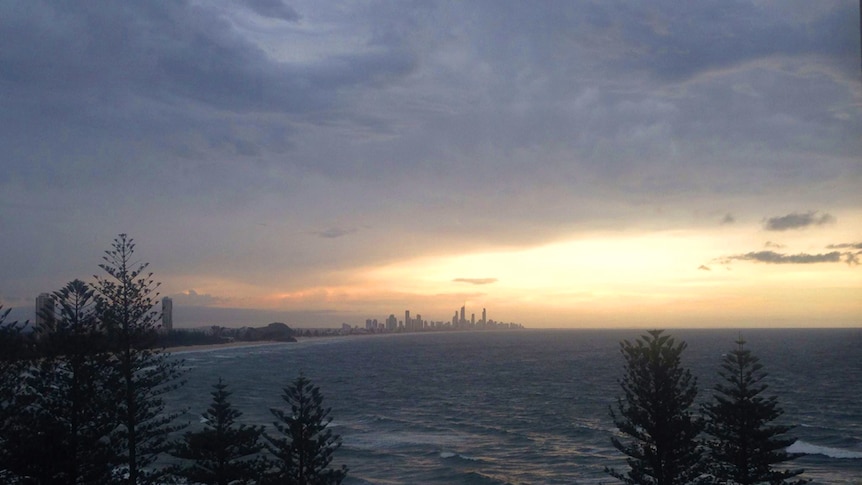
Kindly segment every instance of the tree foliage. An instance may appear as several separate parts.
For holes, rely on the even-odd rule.
[[[210,407],[201,416],[205,428],[199,431],[185,433],[182,440],[175,445],[172,454],[187,463],[172,469],[174,475],[185,478],[191,483],[197,483],[218,485],[259,483],[263,469],[263,462],[260,454],[263,450],[262,436],[263,427],[240,425],[236,421],[242,416],[241,412],[232,407],[228,399],[232,393],[227,390],[227,386],[220,378],[214,386]]]
[[[310,380],[301,375],[284,389],[282,397],[288,406],[287,410],[272,408],[271,412],[277,419],[274,425],[280,436],[265,435],[267,449],[274,455],[275,460],[272,464],[268,483],[304,485],[319,485],[340,484],[346,476],[348,470],[344,465],[339,469],[329,468],[334,453],[341,445],[340,437],[332,433],[328,426],[331,421],[329,408],[323,408],[323,398],[318,387],[312,384]]]
[[[806,483],[805,480],[790,481],[804,470],[776,470],[773,465],[793,460],[801,455],[787,453],[785,449],[796,440],[783,435],[793,427],[771,424],[783,414],[776,397],[763,397],[762,393],[769,387],[762,382],[767,375],[763,372],[759,359],[744,347],[745,342],[741,338],[736,342],[738,347],[725,355],[720,373],[723,382],[716,385],[712,402],[705,405],[706,431],[711,437],[707,442],[709,461],[709,471],[720,483],[746,485],[765,483],[771,484]]]
[[[10,309],[4,310],[0,304],[0,482],[7,483],[14,483],[13,471],[15,458],[12,444],[20,413],[18,396],[20,389],[20,378],[23,369],[22,362],[24,342],[21,331],[24,325],[20,325],[17,321],[7,321]]]
[[[693,416],[690,410],[697,393],[696,380],[689,371],[681,366],[681,355],[687,345],[683,342],[677,343],[660,330],[654,330],[641,337],[635,342],[623,341],[619,347],[625,361],[625,376],[619,381],[624,396],[617,399],[617,412],[611,407],[611,415],[620,433],[629,439],[625,442],[617,437],[612,437],[612,444],[628,457],[629,472],[624,473],[611,469],[605,469],[609,474],[627,484],[677,485],[697,482],[701,474],[701,452],[697,437],[703,426],[701,420]]]
[[[102,322],[115,359],[113,370],[120,382],[117,400],[120,423],[112,437],[122,460],[121,473],[129,484],[150,483],[160,474],[151,468],[159,454],[168,450],[168,434],[179,429],[171,424],[177,415],[164,414],[164,394],[177,387],[182,373],[182,361],[170,359],[158,350],[148,348],[155,340],[160,316],[154,309],[159,284],[153,281],[152,273],[146,273],[147,264],[134,261],[134,241],[121,233],[106,253],[100,267],[107,275],[95,278],[98,296],[97,313]]]
[[[75,280],[52,294],[57,308],[52,315],[43,315],[44,325],[35,329],[39,358],[27,378],[30,402],[25,414],[32,423],[29,430],[30,439],[25,442],[32,449],[38,472],[47,476],[49,483],[106,483],[110,478],[115,456],[107,438],[116,424],[116,403],[110,390],[116,388],[117,382],[110,370],[112,359],[95,313],[96,299],[93,289],[81,280]],[[48,464],[44,459],[44,449],[53,449],[52,458]]]

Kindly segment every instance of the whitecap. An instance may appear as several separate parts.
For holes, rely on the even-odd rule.
[[[479,458],[463,455],[457,453],[445,451],[440,453],[440,458],[444,459],[457,458],[462,460],[471,461],[481,461]]]
[[[824,446],[817,445],[801,441],[797,441],[786,449],[791,453],[817,454],[826,456],[831,458],[846,459],[862,459],[862,452]]]

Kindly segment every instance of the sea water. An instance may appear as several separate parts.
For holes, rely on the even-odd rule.
[[[615,428],[608,412],[621,394],[618,382],[624,371],[618,342],[637,338],[642,332],[634,330],[524,330],[520,331],[429,333],[308,339],[295,343],[184,352],[173,355],[186,361],[188,383],[168,396],[168,408],[189,410],[182,417],[193,428],[210,401],[211,386],[221,376],[232,389],[231,403],[243,413],[242,423],[273,426],[270,408],[284,406],[281,389],[302,373],[318,385],[331,412],[333,431],[341,436],[344,445],[336,452],[333,466],[349,466],[348,484],[582,484],[614,483],[603,468],[626,469],[624,458],[609,442]],[[797,425],[790,434],[799,439],[789,450],[808,454],[790,465],[807,470],[803,476],[823,484],[862,483],[862,329],[822,330],[745,330],[740,333],[763,365],[769,387],[765,395],[775,395],[785,411],[780,423]],[[688,344],[682,360],[698,379],[699,401],[709,399],[724,354],[735,346],[739,330],[675,330],[667,333]]]

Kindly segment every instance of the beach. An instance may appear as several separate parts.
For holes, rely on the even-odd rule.
[[[225,343],[183,346],[169,347],[163,348],[161,352],[174,354],[213,350],[238,347],[259,347],[266,346],[279,345],[296,342],[262,341],[235,341]]]

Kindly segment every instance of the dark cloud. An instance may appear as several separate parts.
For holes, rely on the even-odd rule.
[[[634,59],[626,59],[658,77],[675,81],[687,79],[702,73],[738,65],[753,59],[782,55],[798,55],[813,54],[832,57],[846,64],[858,55],[857,45],[839,45],[835,37],[849,38],[854,31],[858,34],[858,12],[853,2],[844,2],[839,8],[822,9],[805,4],[796,4],[793,8],[798,9],[798,15],[776,15],[775,11],[755,2],[730,2],[712,1],[689,3],[685,9],[676,9],[680,5],[672,0],[622,6],[609,2],[595,6],[613,12],[612,17],[618,25],[632,51]],[[854,61],[858,69],[858,58]]]
[[[767,241],[763,246],[767,248],[780,249],[785,247],[785,245],[771,241]]]
[[[151,154],[188,164],[188,160],[281,153],[289,146],[295,123],[327,124],[337,119],[343,123],[362,124],[373,122],[373,116],[365,114],[365,120],[349,113],[350,102],[343,92],[373,85],[379,86],[410,71],[413,62],[406,51],[398,45],[375,44],[374,49],[358,49],[353,53],[325,54],[291,62],[278,61],[248,36],[241,34],[228,18],[230,11],[191,2],[78,3],[65,5],[35,1],[3,3],[0,7],[0,38],[8,39],[0,53],[0,82],[6,95],[0,98],[0,143],[4,145],[14,172],[25,175],[28,180],[41,178],[46,171],[59,178],[82,171],[101,177],[127,172],[134,158]],[[290,16],[290,9],[276,1],[249,1],[248,5],[257,11]],[[28,147],[38,143],[41,153],[36,161]]]
[[[783,216],[767,218],[764,222],[764,229],[771,231],[782,231],[796,229],[802,229],[811,226],[819,226],[835,222],[835,218],[831,215],[827,213],[820,213],[817,211],[811,211],[804,213],[793,213]]]
[[[791,255],[783,254],[772,251],[760,251],[756,252],[750,252],[745,254],[732,256],[722,259],[727,262],[734,260],[760,262],[772,264],[804,264],[841,262],[842,253],[835,251],[827,253],[815,254],[802,253]]]
[[[735,219],[733,215],[729,213],[728,213],[722,218],[721,223],[722,225],[726,225],[735,223]]]
[[[825,247],[828,249],[862,249],[862,243],[843,243],[839,244],[831,244]]]
[[[322,238],[337,238],[357,232],[357,229],[351,228],[343,228],[333,227],[325,230],[314,233],[318,236]]]
[[[711,268],[705,265],[701,265],[696,269],[706,271],[711,271]]]
[[[300,20],[300,16],[293,8],[279,0],[244,0],[243,3],[261,16],[278,18],[286,21],[293,22]]]
[[[738,131],[763,143],[781,133],[798,140],[786,126],[753,137],[751,127],[762,126],[760,113],[718,111],[714,108],[755,109],[769,103],[710,103],[728,96],[727,92],[697,92],[684,99],[668,99],[621,85],[617,70],[663,55],[678,56],[694,70],[708,69],[697,52],[722,41],[758,45],[760,30],[748,26],[743,34],[721,24],[734,19],[833,38],[808,24],[838,15],[817,13],[791,18],[748,6],[658,4],[649,8],[620,3],[566,3],[540,8],[531,5],[435,4],[418,9],[412,4],[345,8],[325,19],[333,32],[349,31],[351,47],[298,60],[281,60],[236,26],[229,9],[188,2],[58,6],[27,1],[36,7],[11,9],[0,25],[0,38],[15,40],[0,52],[0,77],[7,95],[8,126],[0,125],[0,143],[14,148],[10,158],[35,179],[59,166],[106,175],[105,163],[85,156],[97,150],[117,160],[127,158],[126,146],[170,152],[181,167],[191,160],[224,157],[239,165],[271,160],[336,177],[373,177],[380,173],[408,173],[418,167],[438,173],[468,172],[466,178],[494,169],[502,182],[546,178],[562,185],[575,180],[587,188],[603,182],[660,194],[683,191],[687,163],[666,161],[700,158],[669,153],[674,136],[695,142],[752,119]],[[23,125],[32,142],[56,154],[54,163],[26,161],[30,153],[14,151]],[[253,10],[292,18],[296,11],[276,0],[246,1]],[[571,153],[540,154],[530,164],[508,156],[521,150],[531,154],[543,145]],[[840,98],[824,104],[818,96],[798,96],[797,100],[816,99],[805,119],[825,115],[823,106],[841,104]],[[770,52],[738,54],[737,50],[714,47],[739,61]],[[230,174],[218,174],[201,183],[203,191],[223,182]],[[69,133],[63,142],[40,136],[44,132]],[[775,79],[762,79],[764,96],[774,91]],[[313,31],[310,20],[308,37],[323,44],[327,36]],[[129,161],[118,161],[112,172],[126,172]],[[302,33],[294,28],[284,43],[289,46]],[[329,131],[306,136],[310,125]],[[470,23],[466,31],[452,19]],[[626,64],[614,68],[609,58]],[[791,49],[777,42],[773,49]],[[574,158],[585,163],[559,162]]]
[[[451,281],[462,283],[467,283],[475,285],[485,285],[494,283],[499,280],[496,278],[456,278]]]

